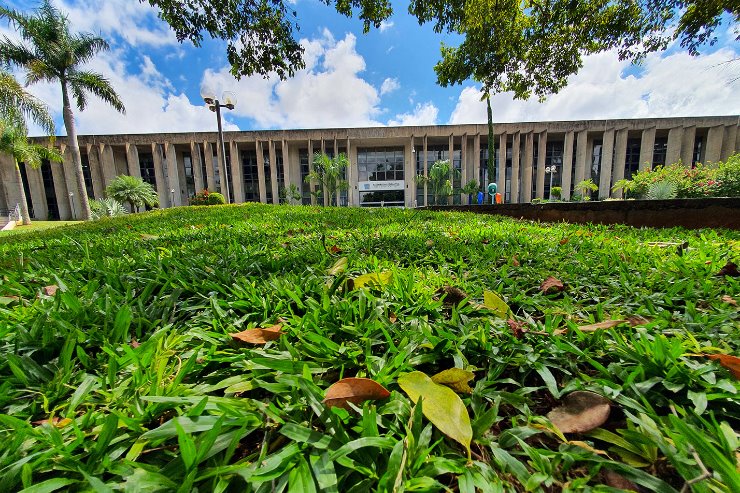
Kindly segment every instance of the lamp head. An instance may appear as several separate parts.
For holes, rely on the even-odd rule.
[[[215,91],[211,87],[207,85],[203,85],[200,90],[200,94],[204,101],[208,105],[212,105],[216,98]]]
[[[223,91],[221,103],[230,110],[233,110],[237,102],[237,99],[235,93],[230,91]]]

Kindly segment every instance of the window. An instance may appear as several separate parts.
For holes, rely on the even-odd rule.
[[[81,156],[81,161],[86,191],[87,195],[91,198],[95,199],[93,184],[89,162],[89,158],[87,154]]]
[[[26,167],[25,163],[19,163],[19,168],[22,180],[22,184],[24,189],[26,199],[26,203],[29,210],[29,214],[31,218],[35,218],[28,180]]]
[[[43,160],[41,167],[42,179],[47,202],[48,218],[51,220],[59,220],[60,218],[59,210],[56,195],[51,165],[48,160]]]
[[[546,173],[545,180],[544,197],[548,199],[551,195],[551,187],[556,187],[561,186],[561,178],[563,166],[564,143],[548,141],[546,145],[545,167],[554,168],[554,172]]]
[[[243,150],[241,153],[243,178],[244,200],[248,202],[260,202],[258,173],[257,154],[255,150]]]
[[[157,186],[155,174],[154,167],[153,155],[150,153],[139,153],[139,163],[141,176],[144,181],[152,185],[156,190]]]
[[[637,138],[631,138],[633,139],[628,139],[626,153],[625,165],[624,178],[629,179],[636,173],[639,171],[639,167],[641,140]],[[612,187],[614,183],[614,179],[612,177]]]
[[[667,152],[667,137],[660,138],[655,139],[653,156],[652,169],[656,167],[665,165],[666,158]]]
[[[194,175],[191,154],[188,152],[183,152],[183,158],[185,178],[187,194],[188,198],[194,196],[196,191],[195,188]]]

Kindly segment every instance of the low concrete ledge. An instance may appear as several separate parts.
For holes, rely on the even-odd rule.
[[[545,222],[557,222],[607,224],[623,224],[636,227],[655,227],[659,228],[682,227],[691,229],[708,228],[717,228],[740,229],[740,198],[708,198],[704,199],[643,200],[624,200],[581,202],[562,202],[538,204],[466,205],[456,206],[429,206],[424,209],[450,211],[471,212],[482,214],[493,214]]]

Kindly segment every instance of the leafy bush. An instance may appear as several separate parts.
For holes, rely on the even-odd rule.
[[[551,188],[551,197],[556,200],[560,200],[562,196],[562,187],[556,186]]]
[[[574,188],[578,196],[581,201],[589,201],[591,198],[591,193],[598,190],[598,186],[594,183],[592,179],[588,179],[582,181],[577,184]]]
[[[718,163],[718,167],[716,177],[716,196],[736,197],[740,197],[740,152],[730,157],[727,161]],[[706,186],[714,186],[715,184],[711,184],[707,183]]]
[[[114,217],[124,215],[128,212],[123,204],[112,198],[106,198],[98,200],[90,200],[89,203],[93,220],[104,217]]]
[[[152,185],[139,178],[127,175],[119,175],[112,180],[106,189],[107,196],[120,202],[129,204],[131,212],[136,212],[138,208],[146,207],[147,206],[151,207],[158,203],[158,194]]]
[[[666,180],[664,181],[658,181],[650,184],[648,187],[645,198],[649,200],[664,200],[677,198],[677,185],[672,181]]]
[[[226,203],[225,197],[221,194],[217,192],[209,192],[206,188],[202,191],[197,193],[189,199],[189,205],[220,205]]]

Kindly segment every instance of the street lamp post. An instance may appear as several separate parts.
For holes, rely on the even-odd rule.
[[[76,213],[74,201],[74,193],[72,192],[69,193],[71,208],[72,206],[72,218],[73,220],[76,219]]]
[[[552,200],[553,177],[557,172],[557,166],[552,165],[554,166],[549,166],[545,168],[545,172],[549,174],[550,176],[549,196],[549,200]]]
[[[229,178],[226,165],[225,146],[222,128],[221,115],[220,108],[224,107],[230,110],[234,109],[236,102],[236,97],[234,93],[229,91],[222,92],[222,102],[216,99],[215,92],[210,88],[204,86],[201,90],[201,95],[204,101],[210,110],[216,113],[217,120],[221,160],[220,164],[224,179],[225,186],[224,195],[227,203],[231,203],[231,199],[229,191]]]

